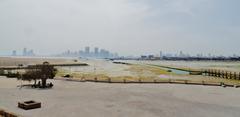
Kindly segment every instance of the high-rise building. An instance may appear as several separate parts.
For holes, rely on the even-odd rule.
[[[17,55],[17,51],[15,50],[14,51],[13,49],[12,56],[16,56]]]
[[[100,57],[104,57],[105,50],[103,49],[101,49],[100,52]]]
[[[94,52],[94,56],[97,57],[98,57],[99,52],[99,48],[95,47]]]
[[[163,53],[164,52],[160,51],[160,56],[158,57],[162,58],[163,57]]]
[[[90,47],[85,47],[85,52],[86,56],[89,56],[90,54]]]
[[[27,48],[24,48],[23,51],[23,56],[27,56]]]
[[[80,50],[79,53],[80,56],[83,57],[84,57],[84,51]]]
[[[35,55],[33,50],[31,49],[32,50],[28,51],[27,55],[30,56],[34,56]]]
[[[212,57],[211,53],[208,53],[208,57],[211,58]]]
[[[179,57],[184,57],[185,56],[183,52],[184,51],[180,51]]]

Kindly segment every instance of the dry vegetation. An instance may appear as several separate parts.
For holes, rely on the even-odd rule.
[[[133,72],[140,74],[138,73],[142,74],[148,72],[150,72],[156,75],[169,74],[167,75],[172,74],[174,73],[168,72],[165,70],[161,69],[157,67],[146,65],[131,65],[131,67],[125,70]]]
[[[146,81],[150,81],[154,79],[160,79],[159,76],[160,75],[164,74],[168,75],[173,73],[171,73],[156,67],[151,66],[139,65],[130,65],[130,67],[123,70],[131,72],[132,75],[130,76],[126,75],[118,76],[110,76],[105,73],[101,73],[95,74],[97,73],[78,72],[72,72],[72,73],[68,71],[64,70],[59,70],[57,74],[58,77],[61,77],[67,74],[68,74],[75,79],[85,79],[94,80],[96,78],[100,80],[108,80],[110,78],[114,81],[123,81],[124,79],[130,81],[135,81],[140,79]]]
[[[185,82],[186,80],[189,82],[197,82],[201,83],[203,81],[211,83],[217,83],[221,82],[229,84],[235,84],[239,85],[240,83],[240,81],[238,80],[223,79],[219,78],[210,77],[202,76],[182,75],[178,75],[167,71],[155,66],[145,65],[139,65],[133,64],[135,65],[130,65],[130,67],[124,70],[129,71],[136,75],[130,76],[123,76],[125,75],[119,76],[115,76],[115,77],[107,75],[106,73],[101,73],[95,74],[97,73],[76,72],[71,72],[64,70],[62,70],[58,71],[57,77],[61,77],[67,74],[71,75],[71,79],[80,80],[95,80],[97,79],[99,81],[109,81],[109,79],[113,82],[124,82],[124,80],[128,82],[140,82],[138,81],[145,82],[158,82],[167,81],[170,79],[174,81]],[[169,78],[162,78],[158,76],[163,75],[172,76]]]

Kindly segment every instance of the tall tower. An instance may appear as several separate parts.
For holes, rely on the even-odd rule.
[[[90,47],[85,47],[85,52],[86,56],[89,56],[90,54]]]
[[[160,52],[160,58],[164,57],[163,56],[163,52],[161,50]]]
[[[15,50],[14,51],[13,49],[12,56],[16,56],[17,55],[17,51]]]
[[[185,56],[183,52],[184,51],[180,51],[179,57],[184,57]]]
[[[99,52],[99,48],[95,47],[94,52],[94,56],[97,57],[98,57]]]
[[[27,56],[27,48],[24,48],[23,51],[23,56]]]
[[[28,53],[28,56],[34,56],[34,52],[32,48]]]

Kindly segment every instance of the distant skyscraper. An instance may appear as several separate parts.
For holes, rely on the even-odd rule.
[[[95,47],[94,52],[94,56],[97,57],[98,57],[99,52],[99,48]]]
[[[105,50],[103,49],[101,49],[100,52],[100,57],[104,57]]]
[[[80,50],[79,53],[80,56],[83,57],[84,57],[84,51]]]
[[[30,56],[34,56],[35,55],[33,50],[30,50],[27,55]]]
[[[27,56],[27,48],[24,48],[23,51],[23,56]]]
[[[16,56],[17,55],[17,51],[15,50],[14,51],[13,49],[12,56]]]
[[[211,58],[212,57],[211,53],[208,53],[208,57]]]
[[[89,56],[90,52],[90,47],[85,47],[85,52],[86,56]]]
[[[185,56],[183,52],[181,50],[179,56],[180,57],[184,57]]]
[[[163,52],[161,50],[160,52],[160,58],[164,57],[163,56]]]

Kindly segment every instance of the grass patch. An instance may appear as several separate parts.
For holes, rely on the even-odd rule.
[[[127,69],[124,70],[128,71],[133,72],[137,74],[142,74],[150,72],[151,73],[157,75],[163,75],[161,74],[169,75],[174,73],[169,72],[166,70],[162,69],[158,67],[147,65],[131,65],[131,67]]]

